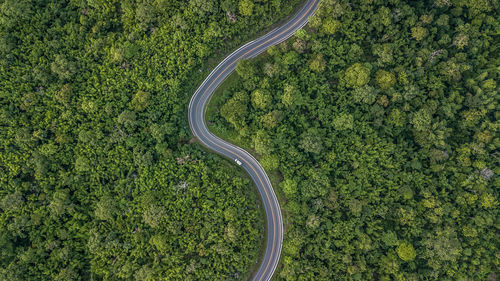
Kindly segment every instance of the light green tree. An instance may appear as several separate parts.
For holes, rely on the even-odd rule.
[[[254,4],[252,0],[240,0],[238,6],[239,11],[242,15],[247,16],[251,16],[253,12]]]
[[[359,87],[364,85],[368,83],[370,79],[370,70],[362,65],[361,63],[356,63],[347,68],[347,69],[345,73],[345,77],[346,85],[352,87]]]
[[[323,21],[321,30],[325,33],[331,35],[335,34],[335,32],[337,32],[341,25],[340,21],[329,18]]]
[[[333,119],[333,126],[335,130],[343,131],[344,130],[352,130],[354,126],[354,119],[352,115],[347,113],[342,113]]]
[[[286,84],[284,87],[284,92],[281,98],[282,103],[287,107],[292,107],[295,105],[300,105],[301,103],[301,97],[299,92],[296,87],[290,84]]]
[[[263,116],[262,115],[262,120],[261,118],[263,124],[267,129],[271,129],[277,126],[280,118],[280,112],[275,110],[267,113]]]
[[[406,242],[403,242],[399,244],[399,245],[396,249],[396,251],[399,257],[403,260],[407,262],[414,260],[416,256],[416,252],[412,245],[410,243]]]
[[[251,98],[252,104],[256,109],[265,109],[271,104],[272,100],[272,98],[268,91],[261,89],[257,89],[251,94]]]
[[[278,155],[274,154],[270,154],[268,155],[264,155],[260,160],[261,165],[262,163],[263,168],[269,171],[272,171],[278,168],[279,166],[279,160]]]
[[[386,90],[393,87],[394,86],[396,82],[396,78],[394,74],[390,72],[383,70],[378,70],[375,75],[376,81],[378,85],[382,90]]]
[[[236,128],[240,128],[244,125],[244,121],[247,114],[248,105],[249,98],[247,92],[236,92],[234,96],[225,103],[221,108],[221,115],[230,123]]]
[[[322,72],[325,70],[326,64],[322,54],[318,54],[309,64],[310,69],[314,71],[315,72]]]
[[[72,77],[76,70],[74,64],[67,59],[66,56],[62,55],[58,54],[60,55],[56,55],[54,62],[51,65],[51,70],[58,75],[60,79],[65,80],[66,80]]]
[[[287,197],[288,198],[290,198],[296,194],[297,190],[297,182],[291,179],[287,179],[280,183],[280,186]]]
[[[144,110],[149,104],[149,100],[150,94],[146,92],[140,90],[135,94],[134,94],[132,99],[131,104],[132,109],[139,112]]]
[[[300,146],[304,151],[316,154],[319,154],[323,149],[323,144],[321,139],[318,133],[315,129],[310,129],[301,136]]]
[[[359,103],[363,102],[367,104],[373,104],[375,101],[377,97],[377,90],[371,86],[367,85],[359,87],[357,87],[352,90],[353,100]]]
[[[424,39],[427,34],[427,29],[423,27],[419,26],[415,27],[412,27],[411,30],[412,37],[418,41],[420,41]]]
[[[432,119],[432,115],[425,109],[421,109],[415,113],[411,119],[410,123],[413,125],[415,130],[421,132],[429,130],[431,125]]]
[[[253,137],[253,145],[255,149],[256,152],[260,154],[268,154],[273,150],[272,148],[272,144],[271,139],[267,133],[263,130],[260,130],[256,132],[256,133]]]

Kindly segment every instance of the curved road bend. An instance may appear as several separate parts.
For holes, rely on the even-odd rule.
[[[309,18],[315,11],[320,0],[307,0],[303,8],[291,19],[282,26],[255,40],[244,45],[229,55],[219,64],[214,69],[195,92],[190,101],[188,111],[189,124],[193,134],[206,147],[234,161],[238,159],[241,163],[241,167],[248,173],[258,189],[264,206],[267,223],[267,234],[265,254],[259,267],[252,280],[259,281],[266,281],[270,280],[279,262],[282,247],[283,233],[283,224],[280,206],[268,177],[261,165],[251,154],[240,148],[221,139],[209,132],[204,119],[205,107],[216,89],[234,70],[238,61],[255,57],[269,48],[286,40],[307,23]]]

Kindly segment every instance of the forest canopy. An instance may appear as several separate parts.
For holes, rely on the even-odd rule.
[[[0,280],[244,280],[255,265],[263,242],[264,220],[250,182],[220,158],[201,150],[199,145],[191,141],[186,111],[190,96],[210,67],[209,59],[216,60],[293,11],[300,1],[206,0],[188,0],[123,1],[85,0],[58,1],[2,0],[0,7]]]
[[[236,76],[214,97],[211,110],[208,119],[214,132],[254,152],[270,175],[275,179],[274,186],[281,194],[281,204],[287,225],[278,280],[497,280],[500,257],[499,244],[499,116],[500,40],[499,4],[497,0],[360,1],[324,0],[308,25],[289,40],[268,50],[267,54],[255,60],[239,63]]]

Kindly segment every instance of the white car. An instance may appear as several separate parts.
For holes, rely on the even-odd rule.
[[[242,162],[237,159],[234,159],[236,163],[240,166],[242,165]]]

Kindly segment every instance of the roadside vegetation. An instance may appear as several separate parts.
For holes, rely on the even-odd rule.
[[[214,131],[252,150],[267,171],[282,175],[277,188],[285,195],[281,202],[288,224],[283,247],[282,263],[277,273],[277,280],[497,280],[500,257],[499,240],[499,111],[499,3],[495,0],[448,1],[444,0],[414,1],[362,1],[324,0],[308,26],[286,42],[271,48],[259,60],[243,61],[237,67],[237,77],[220,90],[210,107],[219,109],[206,117]]]
[[[300,1],[216,1],[210,0],[100,1],[54,1],[4,0],[0,5],[0,280],[244,280],[257,261],[263,241],[264,221],[251,182],[220,158],[204,151],[191,140],[186,111],[190,96],[208,69],[208,59],[214,61],[255,34],[291,13]]]

